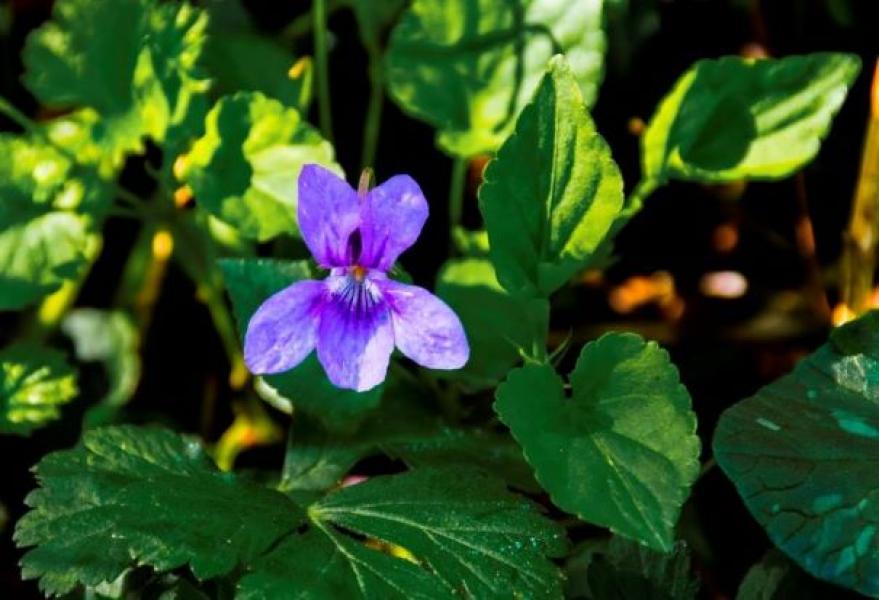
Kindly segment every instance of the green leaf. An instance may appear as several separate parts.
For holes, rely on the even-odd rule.
[[[108,390],[99,402],[107,407],[119,407],[127,403],[135,393],[141,375],[141,365],[139,353],[140,340],[137,329],[130,317],[122,311],[103,311],[95,309],[82,308],[71,311],[64,319],[61,325],[62,331],[73,340],[76,356],[80,361],[102,363],[106,372]]]
[[[578,0],[520,0],[499,2],[495,0],[414,0],[392,33],[387,56],[387,77],[390,94],[405,111],[439,129],[437,140],[440,147],[450,154],[464,158],[495,151],[510,134],[517,117],[536,89],[549,59],[556,54],[566,52],[572,59],[571,78],[582,93],[581,103],[591,104],[595,99],[602,75],[605,38],[602,28],[603,1],[585,2]]]
[[[834,331],[830,341],[799,363],[792,373],[761,389],[756,395],[728,409],[720,419],[714,438],[714,451],[719,465],[735,484],[749,510],[777,546],[812,575],[872,596],[879,595],[879,506],[876,495],[879,479],[875,466],[879,456],[879,313],[873,312]]]
[[[500,282],[509,292],[547,296],[589,263],[605,240],[623,204],[623,185],[620,173],[605,142],[597,132],[584,104],[572,70],[561,56],[552,61],[532,100],[518,120],[515,133],[506,141],[485,171],[485,182],[479,192],[480,205],[489,235],[491,256]]]
[[[318,418],[331,429],[350,429],[380,402],[383,387],[379,386],[363,393],[338,388],[330,383],[314,353],[301,364],[289,372],[262,377],[257,389],[271,400],[289,403]],[[315,278],[315,273],[306,261],[284,261],[265,259],[227,259],[219,262],[232,303],[240,333],[243,338],[249,320],[260,305],[273,294],[301,279]]]
[[[440,271],[436,288],[437,295],[445,301],[462,320],[470,346],[470,358],[465,368],[450,375],[477,389],[496,386],[524,354],[531,355],[535,345],[545,348],[550,306],[545,299],[531,299],[508,294],[498,283],[491,263],[484,259],[461,259],[448,261]]]
[[[94,220],[87,213],[99,214],[105,205],[107,196],[101,183],[96,178],[76,178],[67,159],[50,146],[21,137],[0,134],[0,262],[3,266],[0,276],[0,310],[18,310],[36,302],[46,295],[58,289],[63,282],[78,275],[90,254],[96,251],[99,240],[91,231]]]
[[[17,343],[0,351],[0,433],[28,434],[33,430],[60,417],[60,407],[74,399],[78,393],[75,372],[67,363],[63,354],[58,351],[28,343]]]
[[[207,21],[204,13],[188,5],[158,4],[152,0],[59,0],[54,7],[52,20],[31,34],[24,49],[25,83],[41,102],[55,108],[90,108],[98,114],[101,120],[93,130],[96,141],[113,155],[116,163],[126,151],[143,151],[142,137],[148,135],[159,142],[164,141],[169,130],[185,120],[195,96],[205,91],[206,83],[198,79],[196,64],[200,53]]]
[[[285,491],[307,491],[324,490],[338,484],[357,462],[365,458],[381,454],[403,461],[412,468],[464,465],[479,468],[503,479],[513,486],[528,492],[540,492],[518,446],[508,436],[472,427],[450,426],[425,404],[431,393],[418,386],[393,376],[387,385],[381,407],[368,417],[357,430],[349,434],[329,432],[317,422],[301,414],[295,415],[288,443],[280,488]]]
[[[695,435],[696,423],[689,396],[665,350],[633,334],[611,333],[585,346],[570,377],[571,397],[566,398],[564,382],[549,365],[532,364],[511,372],[506,382],[497,389],[495,410],[523,448],[527,460],[534,468],[538,482],[549,492],[555,505],[589,522],[602,525],[657,550],[668,551],[673,547],[674,529],[680,510],[699,471],[699,438]]]
[[[858,56],[838,53],[817,53],[780,59],[757,60],[732,57],[698,61],[680,78],[672,90],[661,102],[642,139],[643,178],[662,182],[669,178],[709,182],[729,182],[748,178],[775,179],[790,175],[813,159],[860,68]]]
[[[840,596],[841,592],[839,588],[817,581],[806,574],[780,552],[774,549],[768,552],[761,561],[750,568],[740,586],[736,595],[736,600],[817,600]]]
[[[212,93],[222,95],[242,91],[258,91],[302,111],[307,111],[311,94],[311,62],[307,59],[302,64],[302,70],[296,78],[288,75],[296,61],[290,49],[273,39],[260,34],[252,22],[248,13],[238,0],[211,0],[205,4],[210,17],[209,33],[201,61],[212,77]]]
[[[321,164],[341,174],[341,168],[334,162],[332,146],[313,128],[303,121],[298,111],[256,92],[242,92],[219,100],[206,116],[206,134],[198,140],[184,159],[183,178],[193,189],[198,204],[215,216],[236,228],[244,236],[264,242],[283,233],[294,235],[298,232],[296,218],[299,172],[305,164],[314,163]]]
[[[199,580],[230,573],[241,563],[252,561],[283,536],[297,528],[305,515],[284,495],[218,471],[197,442],[165,430],[146,427],[122,426],[87,431],[77,448],[48,455],[34,469],[41,486],[25,499],[31,510],[16,524],[15,541],[21,547],[33,547],[22,557],[22,576],[26,579],[40,578],[40,589],[55,596],[72,590],[77,583],[93,586],[117,579],[130,565],[147,565],[164,572],[188,565]]]
[[[649,549],[614,535],[610,540],[596,543],[588,542],[568,560],[566,565],[569,576],[565,597],[573,599],[600,600],[616,599],[623,600],[695,600],[700,585],[691,573],[690,554],[684,542],[678,542],[671,553],[665,554]]]
[[[511,589],[528,598],[556,598],[561,596],[561,578],[556,566],[546,558],[560,556],[567,548],[563,529],[541,516],[528,501],[508,493],[499,480],[469,469],[423,469],[399,475],[378,477],[328,495],[307,509],[314,528],[299,537],[285,540],[240,581],[239,592],[245,599],[298,597],[303,598],[451,598],[461,596],[479,598],[509,598]],[[363,546],[354,535],[374,541]]]
[[[382,47],[382,39],[389,28],[400,16],[409,0],[343,0],[353,12],[357,20],[360,36],[364,46],[369,49],[380,51]]]

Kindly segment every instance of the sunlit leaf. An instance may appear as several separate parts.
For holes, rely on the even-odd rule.
[[[50,146],[24,138],[0,134],[0,265],[0,310],[16,310],[31,304],[57,289],[65,281],[78,275],[96,241],[91,225],[96,221],[92,216],[102,212],[107,198],[104,188],[95,178],[73,178],[70,162]]]
[[[860,68],[859,57],[847,54],[820,53],[779,59],[754,60],[732,57],[699,61],[679,79],[670,93],[662,100],[642,139],[642,157],[644,178],[662,181],[671,178],[710,182],[729,182],[748,178],[773,179],[788,176],[813,159]]]
[[[833,332],[830,341],[799,363],[792,373],[760,390],[756,395],[725,411],[715,432],[714,449],[719,464],[733,481],[749,510],[780,549],[811,574],[872,596],[879,595],[879,497],[879,476],[875,468],[879,455],[879,315],[875,311]]]
[[[314,353],[301,364],[289,372],[261,377],[262,384],[257,387],[319,418],[332,429],[349,429],[365,416],[366,412],[378,405],[382,392],[382,385],[362,393],[335,387],[327,378]],[[252,314],[270,296],[298,280],[319,277],[305,261],[283,261],[264,259],[227,259],[220,263],[242,337]]]
[[[75,372],[67,363],[63,354],[58,351],[28,343],[17,343],[0,351],[0,433],[28,434],[34,429],[60,417],[60,408],[75,398],[78,392]]]
[[[495,409],[521,446],[539,481],[558,507],[660,551],[670,551],[674,542],[674,528],[682,506],[699,471],[699,438],[695,435],[696,419],[690,407],[690,398],[666,352],[634,334],[609,334],[585,346],[570,377],[571,397],[566,397],[564,382],[549,365],[532,364],[513,371],[497,391]]]
[[[296,217],[299,172],[304,164],[317,163],[342,173],[334,159],[333,148],[315,129],[303,121],[298,111],[256,92],[243,92],[220,99],[207,115],[205,135],[198,140],[184,159],[183,178],[192,188],[198,205],[235,228],[244,236],[262,241],[270,239],[284,233],[294,235],[298,232]]]
[[[470,469],[423,469],[399,475],[378,477],[330,494],[307,509],[313,525],[304,535],[287,538],[241,580],[238,593],[245,599],[270,598],[451,598],[463,596],[477,598],[509,598],[511,589],[528,598],[559,598],[561,578],[556,566],[546,558],[560,555],[567,548],[563,529],[541,516],[529,502],[507,492],[500,481]],[[358,540],[365,535],[367,544]]]
[[[532,100],[518,120],[515,132],[504,144],[485,172],[485,182],[479,191],[480,205],[490,240],[490,252],[500,283],[510,292],[547,296],[589,263],[605,240],[623,204],[622,178],[606,143],[597,132],[584,104],[572,70],[561,56],[552,61]]]
[[[41,485],[25,500],[32,509],[16,524],[15,541],[21,547],[32,547],[22,558],[22,574],[25,579],[39,578],[41,590],[56,596],[72,590],[78,583],[92,586],[114,580],[133,564],[147,565],[163,572],[187,565],[198,578],[203,579],[229,573],[243,562],[252,561],[283,536],[297,528],[305,515],[281,493],[245,482],[231,474],[219,472],[197,442],[162,429],[122,426],[87,431],[77,448],[46,455],[34,470]]]
[[[414,0],[392,33],[387,58],[387,76],[391,95],[403,109],[438,129],[438,145],[451,154],[466,157],[495,151],[511,132],[517,117],[534,92],[550,58],[563,51],[571,60],[571,75],[588,105],[594,101],[602,77],[605,37],[602,28],[602,1],[560,0]]]
[[[522,357],[523,352],[529,355],[533,353],[535,343],[544,348],[549,316],[548,302],[543,299],[532,299],[510,295],[498,284],[492,264],[487,259],[463,259],[448,261],[438,276],[436,292],[460,317],[465,328],[470,346],[470,358],[465,368],[450,375],[475,388],[490,387],[497,384]]]
[[[159,4],[152,0],[60,0],[55,3],[52,19],[30,35],[22,56],[26,66],[25,83],[41,102],[54,108],[90,108],[100,116],[100,124],[93,129],[95,140],[117,158],[126,152],[142,150],[142,138],[148,135],[161,143],[170,129],[186,119],[193,97],[206,90],[206,84],[198,78],[196,65],[203,41],[206,21],[204,13],[187,5]]]

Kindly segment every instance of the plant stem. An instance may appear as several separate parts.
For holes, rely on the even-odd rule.
[[[331,142],[333,141],[328,68],[327,9],[327,0],[313,0],[312,10],[314,47],[318,94],[320,128],[324,137]]]
[[[186,220],[179,220],[170,222],[169,227],[176,242],[178,262],[196,286],[198,297],[206,306],[219,336],[230,364],[229,384],[234,389],[242,389],[248,378],[248,372],[243,360],[237,329],[225,300],[223,288],[223,276],[215,261],[215,254],[206,233],[197,222]]]
[[[463,212],[463,204],[465,188],[467,167],[467,160],[462,158],[454,158],[450,180],[449,197],[449,215],[450,231],[461,225]]]
[[[870,308],[870,299],[876,267],[876,256],[879,231],[879,61],[877,61],[873,79],[871,102],[871,111],[864,143],[860,173],[848,228],[844,235],[844,246],[842,264],[841,298],[847,313],[855,317]]]
[[[281,38],[286,41],[293,42],[306,35],[312,30],[314,18],[313,17],[312,10],[295,18],[290,24],[285,27],[281,33]],[[337,10],[342,4],[341,0],[329,0],[327,7],[327,13],[331,14]]]
[[[653,179],[642,179],[636,186],[625,200],[620,216],[627,221],[640,211],[647,198],[659,187],[660,183]]]
[[[380,51],[374,48],[368,49],[369,57],[370,96],[366,116],[363,135],[363,145],[361,159],[361,169],[373,166],[377,149],[384,98],[384,87],[382,61]]]

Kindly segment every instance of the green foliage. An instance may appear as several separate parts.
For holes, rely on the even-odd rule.
[[[816,600],[838,596],[840,592],[839,588],[818,582],[807,575],[781,553],[773,549],[768,552],[761,561],[749,569],[736,594],[736,600]]]
[[[60,417],[60,407],[75,398],[78,392],[75,372],[66,362],[64,355],[55,350],[21,341],[0,351],[0,433],[29,434],[32,430]]]
[[[195,576],[204,579],[230,573],[243,561],[251,561],[300,523],[304,514],[284,495],[218,471],[196,442],[162,429],[122,426],[86,431],[79,447],[47,455],[34,470],[41,485],[25,500],[32,509],[16,525],[15,540],[20,547],[32,547],[21,560],[24,579],[40,578],[40,588],[52,595],[67,593],[78,583],[92,585],[113,581],[133,564],[147,565],[163,572],[189,564]]]
[[[58,289],[62,283],[78,274],[98,241],[92,230],[95,220],[91,215],[102,213],[106,200],[106,193],[101,183],[91,176],[78,177],[68,160],[53,148],[40,141],[0,134],[0,263],[3,267],[0,277],[0,310],[16,310],[37,302],[45,295]]]
[[[320,418],[324,424],[335,430],[352,428],[370,410],[377,406],[381,398],[382,386],[360,393],[335,387],[327,379],[314,353],[299,366],[284,373],[262,377],[261,389],[275,403],[288,403]],[[251,316],[268,297],[298,280],[312,278],[313,270],[306,261],[284,261],[261,259],[228,259],[220,261],[227,289],[232,301],[242,338]]]
[[[670,93],[662,100],[642,139],[643,178],[662,182],[669,178],[711,182],[729,182],[748,178],[773,179],[788,176],[813,159],[860,68],[859,57],[845,54],[820,53],[773,60],[752,60],[735,57],[699,61],[679,79]]]
[[[555,57],[532,100],[518,120],[515,133],[508,139],[485,171],[485,182],[480,190],[480,205],[489,235],[491,256],[500,282],[511,293],[547,296],[562,285],[575,273],[589,264],[605,239],[623,204],[622,178],[607,145],[597,132],[585,106],[573,72],[563,58]]]
[[[568,581],[566,588],[566,597],[571,599],[602,600],[614,599],[625,600],[695,600],[700,585],[691,573],[690,557],[686,546],[681,542],[677,543],[672,552],[665,554],[649,549],[614,535],[609,541],[585,543],[579,550],[574,552],[567,563]]]
[[[375,477],[365,483],[342,489],[311,505],[307,511],[313,527],[302,535],[284,540],[243,578],[238,589],[242,598],[451,598],[463,595],[478,598],[508,598],[512,589],[528,598],[559,598],[562,576],[546,557],[560,556],[567,546],[563,530],[538,514],[532,504],[508,493],[501,482],[480,472],[466,469],[445,470],[423,469],[395,476]],[[355,536],[364,536],[373,542],[362,545]]]
[[[445,152],[464,158],[497,150],[511,132],[517,117],[536,89],[550,57],[563,51],[574,57],[571,75],[587,103],[593,103],[602,76],[605,37],[601,28],[603,2],[528,0],[503,1],[491,0],[414,0],[392,33],[387,56],[387,77],[390,94],[404,110],[436,127],[438,144]]]
[[[817,577],[872,595],[879,595],[879,539],[879,509],[874,493],[879,483],[874,465],[879,455],[879,412],[876,383],[879,367],[879,313],[873,312],[836,330],[828,343],[798,364],[794,371],[723,413],[715,433],[714,448],[719,465],[734,482],[747,507],[778,547],[805,569]]]
[[[56,108],[88,108],[100,117],[93,130],[96,141],[118,161],[125,152],[143,150],[142,138],[147,135],[159,142],[165,141],[169,131],[184,121],[196,96],[206,90],[206,82],[201,80],[196,65],[202,47],[207,20],[203,12],[188,5],[159,4],[153,0],[60,0],[55,3],[52,20],[29,36],[23,55],[26,68],[24,82],[41,102]]]
[[[22,560],[24,578],[39,578],[42,590],[53,595],[68,593],[78,584],[98,586],[114,582],[136,563],[164,573],[188,565],[198,579],[245,576],[239,583],[238,598],[325,597],[333,591],[345,597],[399,597],[450,598],[463,589],[480,598],[506,597],[511,585],[533,597],[558,597],[561,581],[557,568],[546,557],[557,557],[567,548],[563,530],[539,514],[529,502],[507,492],[500,481],[475,470],[426,469],[390,477],[379,477],[316,500],[304,511],[284,495],[218,471],[195,441],[161,429],[124,426],[89,430],[78,447],[46,456],[35,469],[41,486],[26,499],[32,510],[19,522],[14,538],[21,547],[31,547]]]
[[[361,39],[366,48],[377,50],[381,49],[383,37],[387,30],[395,21],[405,9],[408,2],[407,0],[342,0],[354,13],[358,23],[358,27]]]
[[[613,531],[661,551],[672,549],[677,516],[698,473],[700,443],[695,433],[696,419],[690,407],[690,398],[665,350],[632,334],[608,334],[584,348],[570,377],[571,397],[566,398],[564,382],[549,365],[532,364],[513,371],[496,392],[495,410],[523,448],[527,461],[534,467],[537,481],[549,492],[555,505],[589,522],[609,527]]]
[[[477,389],[491,387],[500,382],[508,371],[520,360],[523,354],[532,354],[536,343],[540,348],[545,347],[548,324],[549,306],[545,299],[532,299],[510,295],[498,284],[492,264],[486,259],[473,258],[448,261],[439,273],[436,292],[460,317],[465,328],[470,346],[470,358],[465,368],[448,375],[462,380],[466,385]]]
[[[261,242],[285,233],[296,233],[297,179],[302,166],[309,163],[318,163],[341,173],[333,158],[333,148],[315,129],[302,120],[297,110],[257,92],[240,92],[220,99],[207,115],[204,136],[197,140],[184,159],[183,179],[191,186],[199,205],[215,216],[237,229],[241,235]]]
[[[212,93],[222,95],[231,94],[237,91],[258,91],[285,104],[306,112],[311,99],[311,84],[312,72],[310,60],[305,62],[301,73],[296,78],[288,75],[295,62],[295,58],[289,49],[275,40],[259,34],[246,11],[237,0],[211,0],[206,7],[210,16],[208,34],[204,49],[202,62],[212,78]]]
[[[381,454],[403,461],[412,468],[465,465],[482,469],[503,479],[513,486],[529,492],[540,491],[519,448],[509,437],[476,427],[449,426],[429,405],[430,391],[412,383],[394,377],[387,385],[381,407],[368,417],[356,431],[346,434],[328,431],[320,423],[301,414],[296,414],[290,433],[282,476],[281,489],[288,491],[310,491],[327,489],[337,484],[359,460]]]

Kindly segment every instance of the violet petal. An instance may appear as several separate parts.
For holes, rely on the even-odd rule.
[[[427,218],[429,210],[427,202],[418,184],[408,175],[398,175],[389,179],[369,192],[363,204],[361,223],[362,249],[360,261],[363,266],[387,272],[400,255],[416,241]]]
[[[351,234],[356,231],[360,223],[360,204],[356,191],[349,186],[346,181],[325,168],[315,164],[308,164],[302,168],[298,181],[298,224],[303,239],[318,263],[325,268],[350,265],[352,260],[348,255],[348,244]]]
[[[307,357],[315,346],[321,309],[326,292],[326,287],[323,281],[306,280],[297,282],[271,296],[258,308],[249,321],[244,341],[244,359],[250,371],[256,374],[267,374],[285,371],[295,367]]]
[[[428,291],[422,288],[385,279],[380,284],[383,295],[391,310],[396,345],[403,354],[425,367],[435,369],[458,369],[465,365],[469,357],[469,346],[464,329],[457,315],[445,303]]]
[[[394,345],[393,330],[388,306],[381,298],[378,291],[368,279],[361,283],[353,283],[351,277],[331,275],[327,281],[329,289],[336,289],[323,309],[317,342],[317,354],[330,381],[338,387],[363,391],[369,390],[384,381]]]

